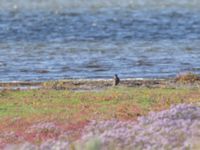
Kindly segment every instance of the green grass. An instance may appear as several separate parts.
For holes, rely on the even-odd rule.
[[[46,118],[50,117],[57,120],[71,120],[75,121],[78,120],[101,119],[109,119],[114,117],[118,119],[135,119],[137,113],[144,115],[150,111],[155,110],[159,110],[167,108],[171,105],[184,102],[187,103],[200,101],[200,89],[165,89],[157,88],[153,89],[145,88],[126,88],[120,87],[118,88],[110,88],[110,89],[98,92],[75,92],[64,90],[38,90],[16,91],[4,91],[0,92],[0,116],[1,120],[8,118],[18,117],[25,118]]]

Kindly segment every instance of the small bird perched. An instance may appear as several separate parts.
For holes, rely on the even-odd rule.
[[[113,86],[117,86],[119,84],[120,80],[117,74],[115,74],[114,77]]]

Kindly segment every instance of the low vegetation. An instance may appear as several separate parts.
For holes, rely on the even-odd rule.
[[[176,82],[183,83],[187,83],[185,84],[189,83],[193,83],[198,82],[200,81],[200,76],[191,72],[186,72],[188,73],[183,73],[178,75],[175,79]]]
[[[31,144],[38,145],[46,141],[62,137],[62,141],[64,139],[63,145],[71,145],[68,143],[78,140],[82,135],[84,127],[88,125],[92,120],[99,121],[115,120],[124,122],[131,121],[136,121],[138,117],[145,116],[152,111],[156,112],[170,108],[170,106],[182,103],[194,103],[195,105],[200,102],[200,89],[196,88],[180,88],[176,89],[168,88],[144,88],[146,87],[135,88],[115,87],[100,91],[76,91],[60,90],[46,89],[24,90],[26,91],[18,90],[4,90],[0,92],[0,148],[4,148],[7,145],[24,143],[25,141]]]

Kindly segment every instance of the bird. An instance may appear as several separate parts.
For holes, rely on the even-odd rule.
[[[117,86],[119,84],[120,80],[117,74],[114,75],[113,86]]]

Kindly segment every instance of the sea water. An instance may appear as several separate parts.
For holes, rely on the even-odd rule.
[[[200,73],[200,67],[199,63],[200,57],[200,0],[169,0],[167,1],[159,0],[62,0],[0,0],[0,82],[21,81],[39,81],[65,79],[80,78],[111,78],[114,74],[118,74],[122,78],[166,78],[173,77],[182,72],[189,72]]]

